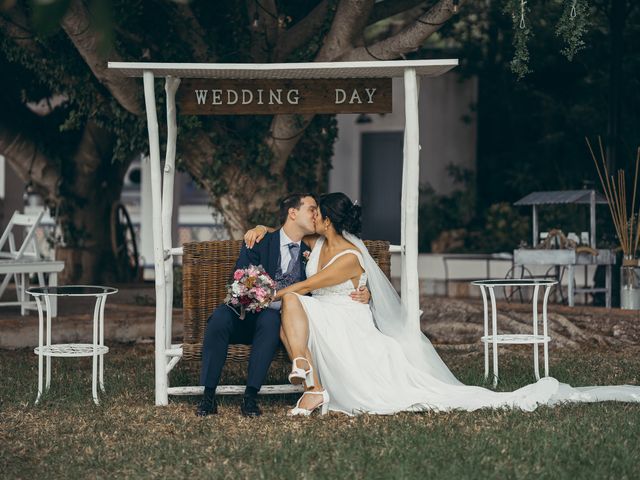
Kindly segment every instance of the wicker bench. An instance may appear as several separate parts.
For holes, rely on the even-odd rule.
[[[226,295],[227,286],[240,251],[242,244],[241,240],[193,242],[183,245],[183,311],[184,327],[183,360],[196,361],[201,359],[203,339],[208,318],[216,307],[222,303]],[[368,250],[386,275],[390,278],[390,262],[389,241],[365,241]],[[248,362],[251,349],[250,345],[234,344],[229,346],[227,362]],[[273,360],[288,361],[287,353],[281,345]]]

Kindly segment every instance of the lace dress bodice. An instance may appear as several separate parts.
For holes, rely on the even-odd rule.
[[[350,279],[339,284],[314,290],[310,293],[314,296],[334,295],[341,296],[348,296],[354,289],[354,284]],[[320,252],[325,239],[321,236],[316,242],[308,260],[306,268],[306,276],[309,277],[318,272]],[[363,260],[359,251],[354,249],[350,249],[339,253],[332,258],[322,269],[326,268],[338,258],[347,254],[353,254],[357,257],[360,264],[364,270]],[[367,276],[365,272],[361,274],[358,284],[358,287],[365,285],[367,281]]]

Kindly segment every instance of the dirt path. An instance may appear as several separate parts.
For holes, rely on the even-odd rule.
[[[551,346],[557,348],[561,347],[576,348],[580,346],[623,346],[640,344],[640,311],[630,311],[592,307],[571,307],[560,305],[549,305],[549,335],[553,338]],[[441,297],[422,297],[421,303],[424,313],[421,319],[421,328],[434,343],[463,346],[468,345],[479,346],[479,339],[483,332],[483,306],[481,301],[453,299]],[[532,305],[513,303],[497,303],[499,333],[532,333]]]

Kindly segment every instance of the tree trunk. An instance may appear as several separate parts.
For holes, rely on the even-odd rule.
[[[59,214],[58,222],[63,231],[63,245],[78,251],[69,254],[64,247],[60,253],[64,258],[66,265],[65,271],[61,276],[65,283],[79,283],[112,282],[116,280],[118,268],[112,251],[111,230],[111,212],[114,205],[120,201],[124,174],[128,165],[112,162],[111,154],[115,140],[112,135],[94,123],[89,121],[72,162],[63,171],[61,190],[62,198],[58,198]]]
[[[214,199],[214,205],[224,215],[225,223],[230,238],[241,239],[246,231],[255,226],[256,220],[252,221],[253,213],[260,210],[275,211],[277,207],[277,201],[287,193],[287,183],[285,178],[276,185],[268,186],[266,178],[256,178],[244,175],[239,171],[234,177],[234,181],[230,182],[228,192]],[[264,217],[260,217],[259,221],[275,225],[273,221],[269,221]]]
[[[60,284],[72,284],[111,283],[119,280],[117,267],[112,249],[111,238],[111,213],[113,205],[119,202],[121,189],[112,189],[107,191],[96,188],[96,194],[87,199],[87,203],[81,208],[76,209],[64,218],[65,228],[80,232],[81,238],[77,244],[70,246],[61,246],[56,248],[56,259],[65,261],[65,269],[60,276]],[[96,177],[83,179],[88,184],[96,184]]]

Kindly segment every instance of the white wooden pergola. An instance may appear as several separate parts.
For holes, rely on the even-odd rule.
[[[435,60],[310,63],[262,64],[145,63],[133,62],[109,62],[108,68],[120,72],[123,76],[143,78],[149,137],[153,215],[153,234],[156,298],[155,355],[155,405],[168,405],[168,394],[180,395],[202,393],[203,387],[169,387],[168,375],[182,357],[182,347],[171,343],[173,284],[173,256],[182,255],[182,247],[173,247],[171,238],[177,127],[175,95],[182,78],[241,79],[245,80],[381,78],[404,77],[405,121],[401,213],[401,244],[391,246],[391,251],[400,253],[402,261],[401,288],[402,301],[409,315],[419,323],[418,244],[419,164],[419,110],[418,106],[419,78],[440,76],[458,65],[458,59]],[[168,132],[164,169],[160,160],[159,135],[154,82],[155,77],[165,77],[165,84]]]

